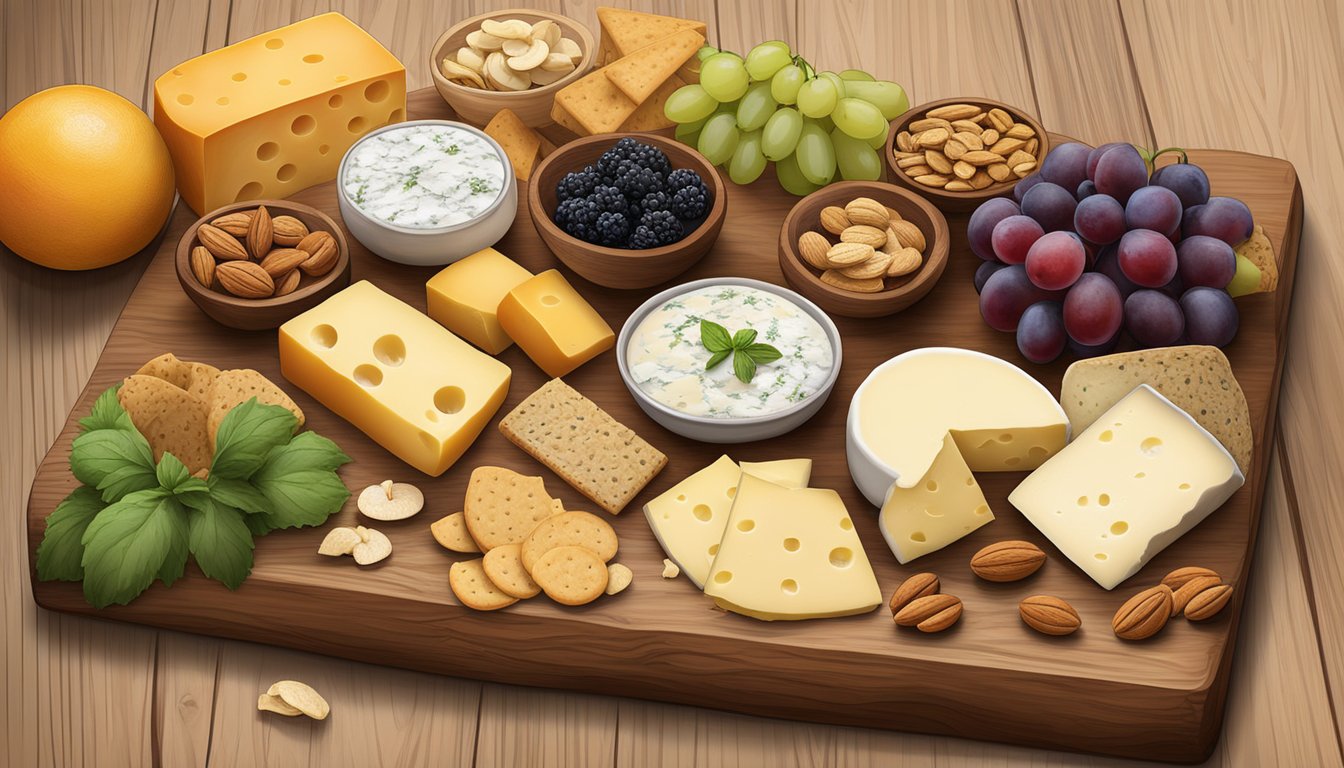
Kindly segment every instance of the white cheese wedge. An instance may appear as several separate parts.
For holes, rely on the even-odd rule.
[[[763,462],[743,462],[741,468],[725,454],[712,464],[693,474],[646,504],[644,511],[650,526],[664,551],[698,587],[703,587],[724,531],[733,499],[743,472],[767,479],[788,487],[806,487],[811,469],[811,459],[792,459]]]
[[[1152,557],[1200,523],[1244,484],[1244,477],[1230,453],[1195,420],[1149,386],[1141,385],[1101,416],[1058,455],[1027,477],[1009,496],[1009,501],[1071,560],[1105,589],[1112,589],[1140,570]]]
[[[836,617],[869,612],[882,602],[881,592],[865,552],[842,500],[834,490],[809,488],[791,489],[748,475],[742,475],[724,534],[704,590],[722,608],[765,621]]]
[[[905,488],[893,483],[883,504],[879,518],[879,526],[888,545],[902,564],[945,547],[991,521],[994,517],[982,491],[949,433],[932,466],[920,483],[913,488]]]

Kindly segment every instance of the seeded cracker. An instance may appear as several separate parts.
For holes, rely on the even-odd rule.
[[[549,551],[538,560],[531,575],[551,599],[563,605],[575,606],[589,603],[604,593],[608,583],[608,568],[600,557],[589,550],[579,546],[562,546]]]
[[[151,376],[137,374],[126,378],[117,393],[118,399],[136,428],[150,444],[156,462],[160,460],[165,452],[171,453],[192,472],[209,468],[213,453],[213,443],[209,441],[206,428],[207,405],[204,400],[162,379]]]
[[[608,512],[618,514],[666,465],[668,458],[627,427],[621,424],[587,398],[557,378],[539,388],[502,419],[499,428],[506,437]]]
[[[508,544],[493,549],[483,557],[482,566],[485,574],[500,591],[520,599],[528,599],[540,593],[541,589],[531,577],[524,567],[520,556],[521,546],[517,544]]]
[[[561,546],[581,546],[593,552],[606,562],[615,556],[618,546],[617,535],[609,523],[593,514],[579,511],[570,511],[552,517],[540,523],[521,544],[521,564],[530,571],[545,552]]]
[[[554,513],[551,497],[546,492],[541,478],[525,476],[508,469],[496,467],[478,467],[472,474],[467,488],[464,515],[467,530],[479,548],[486,552],[495,547],[511,543],[521,543],[537,524]]]
[[[496,610],[514,604],[518,599],[499,590],[488,577],[483,568],[483,560],[479,558],[474,560],[458,562],[451,566],[449,576],[450,587],[457,598],[467,607],[483,611]]]
[[[227,414],[235,407],[255,397],[259,403],[280,406],[294,414],[297,420],[295,428],[296,432],[303,427],[305,420],[303,412],[286,393],[258,371],[248,369],[237,369],[218,372],[204,398],[209,404],[208,428],[210,441],[213,446],[220,425]]]

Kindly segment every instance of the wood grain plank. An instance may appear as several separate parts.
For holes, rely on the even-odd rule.
[[[159,2],[156,8],[153,26],[153,44],[147,56],[145,86],[140,103],[143,109],[152,116],[153,110],[153,84],[157,78],[179,63],[199,55],[207,50],[205,45],[213,8],[222,6],[227,14],[228,0],[175,0],[171,2]]]
[[[480,722],[476,740],[475,766],[482,768],[526,765],[550,768],[596,768],[613,765],[617,734],[618,700],[606,697],[486,684],[481,695]]]
[[[155,679],[153,724],[155,754],[159,765],[204,768],[208,759],[215,700],[215,683],[225,642],[211,638],[164,631],[160,633]]]
[[[1236,0],[1214,7],[1161,0],[1124,0],[1121,5],[1157,138],[1162,144],[1247,149],[1289,159],[1298,168],[1306,206],[1300,267],[1292,313],[1287,366],[1282,387],[1280,422],[1300,516],[1301,544],[1313,590],[1327,677],[1333,691],[1335,729],[1344,716],[1344,600],[1338,600],[1337,585],[1344,583],[1344,518],[1336,513],[1344,504],[1344,412],[1337,391],[1344,374],[1344,358],[1338,352],[1338,340],[1344,331],[1344,263],[1333,255],[1344,236],[1344,223],[1337,214],[1344,205],[1344,191],[1337,180],[1344,174],[1344,119],[1335,107],[1344,88],[1344,20],[1336,3],[1302,0],[1283,6]]]

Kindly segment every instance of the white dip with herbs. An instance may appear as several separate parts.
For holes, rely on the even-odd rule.
[[[504,165],[493,145],[479,135],[453,126],[435,125],[409,125],[373,135],[359,142],[346,158],[342,186],[348,198],[358,210],[377,220],[402,227],[422,229],[447,227],[475,219],[494,203],[504,188]]]
[[[779,295],[747,286],[724,285],[699,288],[671,299],[645,317],[632,334],[627,349],[627,368],[640,389],[654,400],[670,408],[694,416],[727,419],[762,416],[790,408],[818,392],[829,376],[834,360],[831,344],[822,326],[795,303]],[[749,384],[736,378],[731,358],[706,371],[712,354],[701,341],[701,319],[710,320],[724,327],[730,335],[747,328],[757,330],[756,341],[776,347],[783,357],[759,367]]]

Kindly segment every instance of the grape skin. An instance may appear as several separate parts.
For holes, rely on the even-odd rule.
[[[1045,231],[1071,230],[1077,202],[1072,193],[1063,187],[1048,181],[1043,181],[1031,187],[1024,196],[1021,205],[1023,214],[1035,219]]]
[[[979,206],[971,215],[967,230],[969,244],[973,252],[980,258],[987,261],[995,259],[992,243],[992,235],[994,227],[1005,218],[1022,213],[1020,207],[1011,200],[1004,198],[992,198]]]
[[[1062,354],[1068,339],[1064,325],[1062,307],[1060,303],[1055,301],[1042,301],[1031,305],[1024,312],[1016,331],[1017,346],[1023,357],[1034,363],[1044,364],[1054,361]]]
[[[1085,345],[1100,345],[1119,331],[1123,320],[1123,307],[1119,292],[1113,282],[1100,273],[1092,272],[1083,275],[1069,290],[1064,299],[1064,323],[1069,336],[1079,343]]]

